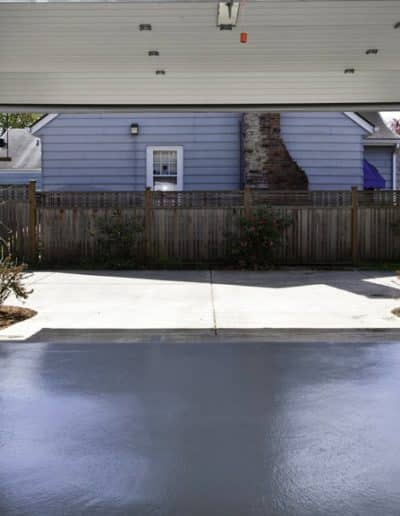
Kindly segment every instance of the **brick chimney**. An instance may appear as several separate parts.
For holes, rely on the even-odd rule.
[[[308,190],[308,179],[305,173],[291,157],[281,137],[280,118],[280,113],[244,113],[242,123],[242,168],[244,184],[252,188],[264,188],[274,190]]]

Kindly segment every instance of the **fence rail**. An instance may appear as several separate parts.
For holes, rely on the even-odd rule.
[[[0,186],[0,221],[10,229],[12,249],[16,256],[33,264],[38,259],[45,264],[77,263],[84,259],[95,260],[101,252],[96,229],[99,220],[108,218],[117,212],[123,221],[138,220],[145,228],[139,239],[138,253],[150,263],[169,261],[213,263],[228,258],[231,248],[231,236],[238,234],[240,217],[251,212],[254,208],[269,205],[278,212],[291,218],[293,222],[284,234],[282,244],[275,252],[275,262],[282,264],[332,264],[379,260],[400,260],[400,191],[284,191],[250,190],[218,192],[209,191],[177,192],[36,192],[34,182],[27,185]]]

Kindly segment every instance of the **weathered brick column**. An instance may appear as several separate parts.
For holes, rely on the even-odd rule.
[[[265,188],[277,190],[304,190],[308,188],[308,180],[306,174],[291,157],[281,137],[280,122],[280,113],[244,113],[242,123],[242,163],[244,184],[252,188]]]

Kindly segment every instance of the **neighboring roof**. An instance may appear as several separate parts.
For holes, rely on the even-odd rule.
[[[41,169],[41,151],[40,140],[31,134],[28,129],[8,129],[2,136],[8,143],[8,154],[11,158],[11,161],[0,161],[0,169]],[[0,156],[6,156],[6,148],[0,148]]]
[[[344,112],[344,114],[358,125],[369,133],[371,134],[374,133],[375,129],[374,124],[372,123],[363,116],[358,113],[352,112]]]
[[[41,129],[59,115],[57,114],[46,114],[43,116],[38,120],[30,126],[30,132],[33,134],[37,133]]]
[[[365,118],[375,126],[375,132],[369,136],[365,137],[364,142],[365,145],[393,145],[400,144],[400,136],[398,135],[389,128],[384,121],[380,113],[381,112],[363,112],[362,115]]]

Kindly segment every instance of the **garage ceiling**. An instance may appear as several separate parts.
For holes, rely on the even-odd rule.
[[[220,31],[216,25],[218,1],[140,1],[99,3],[95,2],[5,2],[0,0],[0,106],[12,110],[24,106],[28,109],[82,107],[97,106],[117,108],[223,108],[227,109],[294,108],[326,108],[373,106],[397,109],[400,105],[400,28],[394,28],[400,20],[400,0],[248,0],[241,2],[237,28]],[[139,24],[152,25],[152,31],[139,31]],[[241,32],[248,32],[248,43],[240,43]],[[159,56],[148,56],[149,51],[159,51]],[[165,75],[155,73],[158,69],[165,71]]]

